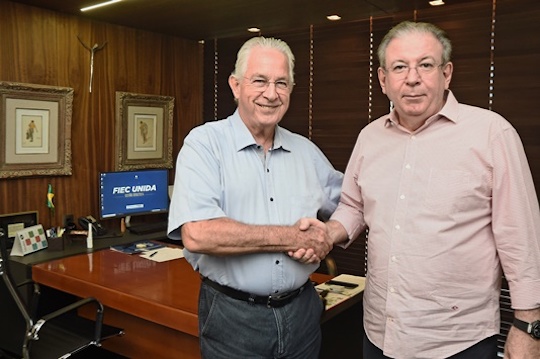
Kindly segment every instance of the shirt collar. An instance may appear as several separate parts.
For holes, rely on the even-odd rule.
[[[231,125],[233,129],[235,139],[236,149],[238,152],[248,147],[257,145],[251,133],[245,124],[240,117],[238,109],[234,113],[230,118]],[[287,137],[283,136],[283,130],[280,126],[276,125],[274,137],[273,150],[281,148],[289,152],[291,147],[289,141],[287,141]]]

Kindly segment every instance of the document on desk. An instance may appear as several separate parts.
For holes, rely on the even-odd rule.
[[[184,258],[183,249],[180,248],[164,247],[154,250],[156,251],[148,251],[140,255],[140,257],[148,259],[157,262],[163,262],[181,258]]]
[[[362,292],[365,287],[365,277],[346,274],[342,274],[330,280],[315,286],[320,295],[326,299],[326,310],[327,310],[344,301]]]

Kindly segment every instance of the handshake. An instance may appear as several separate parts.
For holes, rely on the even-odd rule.
[[[333,248],[335,241],[331,236],[331,225],[338,222],[330,222],[326,224],[314,218],[302,218],[295,223],[293,227],[295,231],[294,245],[296,249],[288,251],[288,255],[299,262],[308,264],[317,263],[323,260]]]

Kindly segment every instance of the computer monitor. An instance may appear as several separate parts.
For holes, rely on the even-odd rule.
[[[136,215],[159,213],[163,213],[167,212],[169,207],[168,184],[168,170],[164,169],[154,169],[150,170],[141,170],[114,172],[104,172],[100,173],[100,183],[99,187],[100,199],[100,218],[104,219],[109,218],[124,217]]]

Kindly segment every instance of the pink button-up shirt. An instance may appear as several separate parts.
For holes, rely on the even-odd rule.
[[[515,129],[503,118],[493,112],[459,103],[449,91],[446,103],[440,112],[427,120],[423,126],[412,133],[399,125],[394,113],[382,117],[366,126],[360,133],[345,174],[341,202],[332,218],[343,224],[350,238],[356,238],[365,228],[369,227],[367,287],[364,296],[364,324],[368,338],[388,356],[395,358],[443,358],[453,355],[498,332],[500,327],[499,304],[501,265],[509,282],[513,307],[517,309],[532,309],[540,306],[540,215],[538,202],[523,146]]]

